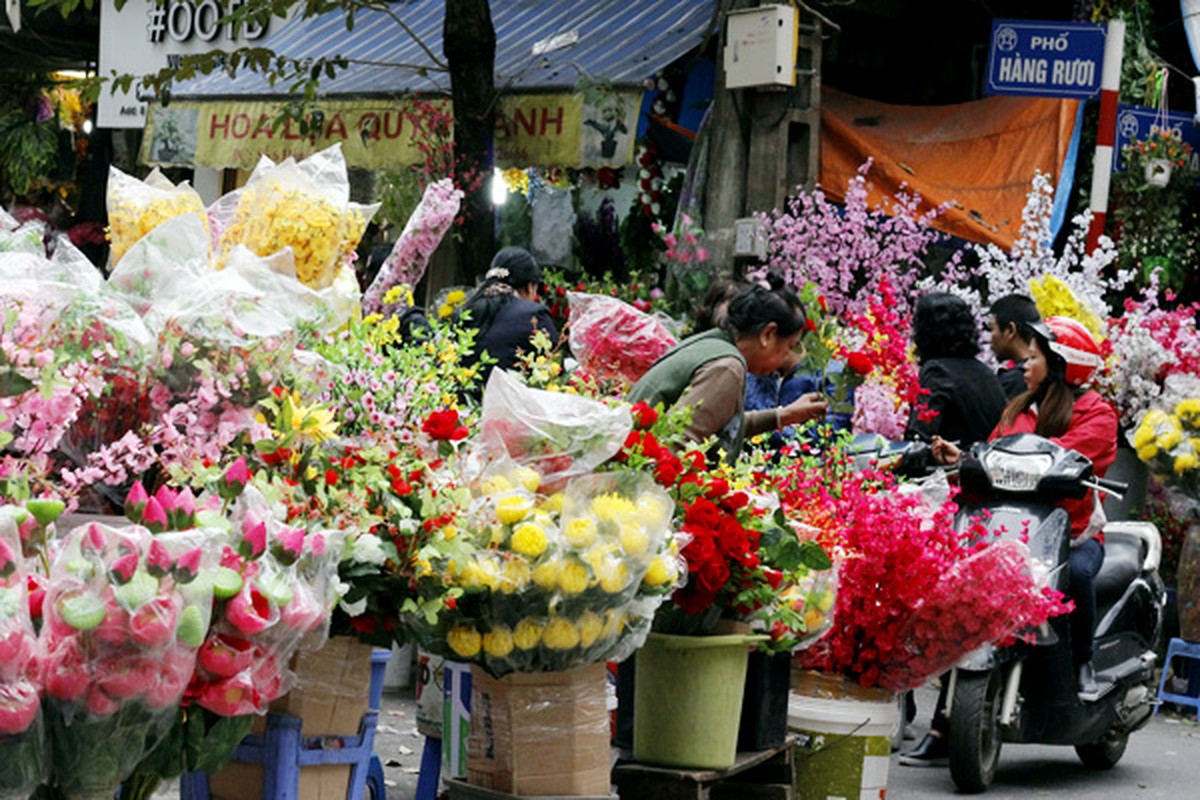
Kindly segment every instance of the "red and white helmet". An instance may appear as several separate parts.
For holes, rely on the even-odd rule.
[[[1100,347],[1086,327],[1076,320],[1068,317],[1049,317],[1037,323],[1031,323],[1030,327],[1048,342],[1050,349],[1066,362],[1066,370],[1065,379],[1068,384],[1078,386],[1086,383],[1103,363]]]

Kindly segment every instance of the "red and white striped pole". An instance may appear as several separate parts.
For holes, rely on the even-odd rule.
[[[1118,99],[1125,33],[1125,21],[1113,18],[1107,24],[1107,33],[1103,56],[1100,98],[1100,112],[1091,188],[1090,207],[1093,215],[1087,236],[1086,250],[1089,254],[1094,251],[1105,228],[1113,163]]]

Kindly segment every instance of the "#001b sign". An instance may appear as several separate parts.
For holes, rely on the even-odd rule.
[[[994,20],[990,42],[986,91],[990,94],[1077,98],[1087,98],[1096,95],[1100,88],[1103,54],[1106,35],[1104,25],[1084,23],[1008,20]]]

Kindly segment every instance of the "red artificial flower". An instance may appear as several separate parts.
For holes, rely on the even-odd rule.
[[[658,413],[654,408],[643,402],[638,402],[632,406],[631,411],[635,427],[641,430],[647,430],[653,426],[658,420]]]
[[[446,409],[438,411],[432,412],[422,425],[420,429],[432,439],[440,441],[452,441],[464,439],[470,434],[465,426],[459,425],[459,416],[456,409]]]
[[[330,469],[325,472],[324,480],[326,484],[330,486],[336,485],[339,479],[338,473],[334,469]]]
[[[859,351],[852,351],[846,355],[846,366],[853,372],[858,375],[863,376],[870,374],[873,370],[875,366],[871,359],[865,352]]]

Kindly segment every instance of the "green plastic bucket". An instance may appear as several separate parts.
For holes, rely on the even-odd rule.
[[[749,635],[682,636],[651,633],[636,657],[633,752],[635,761],[673,767],[725,769],[734,764],[750,643],[766,637]]]
[[[822,692],[820,697],[808,693],[793,680],[793,694],[789,698],[788,726],[798,740],[795,763],[797,800],[825,800],[829,798],[844,798],[848,800],[881,800],[885,797],[892,739],[900,718],[894,694],[877,690],[859,690],[841,697]]]

